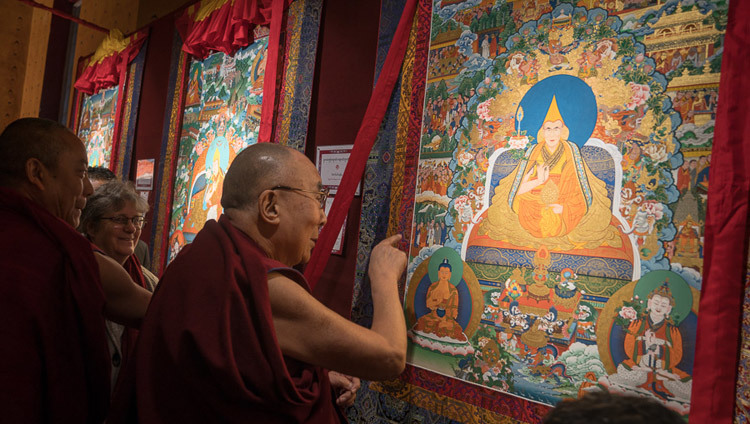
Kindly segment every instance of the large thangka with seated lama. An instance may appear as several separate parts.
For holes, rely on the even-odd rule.
[[[410,364],[550,405],[593,389],[652,396],[683,415],[689,413],[694,344],[702,266],[702,238],[711,143],[725,8],[709,2],[702,6],[640,2],[624,13],[614,7],[589,9],[564,3],[553,7],[547,2],[444,1],[434,3],[428,75],[405,305]]]
[[[172,260],[184,246],[190,243],[208,219],[218,219],[222,212],[220,201],[224,176],[237,154],[248,146],[257,142],[263,94],[263,86],[268,38],[257,37],[255,42],[231,55],[217,52],[201,60],[194,59],[190,62],[177,161],[169,230],[168,261]]]

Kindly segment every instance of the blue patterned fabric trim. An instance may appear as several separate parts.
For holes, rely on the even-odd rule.
[[[519,165],[519,170],[515,178],[508,197],[508,204],[512,211],[513,207],[513,201],[515,197],[519,187],[524,174],[526,173],[526,169],[529,163],[528,159],[531,154],[533,147],[527,150],[524,158]],[[493,194],[494,192],[494,186],[493,188]]]
[[[430,410],[409,403],[388,394],[376,391],[369,388],[370,383],[365,381],[358,392],[356,404],[347,410],[347,417],[350,423],[371,423],[380,424],[403,423],[438,424],[451,424],[457,422]]]
[[[369,157],[365,168],[362,192],[362,203],[359,234],[359,240],[357,248],[357,264],[355,274],[352,311],[352,319],[362,325],[370,325],[372,312],[372,300],[370,296],[369,282],[366,278],[369,261],[370,253],[376,241],[383,239],[386,235],[389,223],[391,182],[393,171],[393,160],[395,147],[399,105],[400,80],[396,85],[379,133]]]
[[[353,292],[352,310],[351,319],[362,325],[369,325],[372,314],[372,302],[369,289],[369,282],[366,278],[370,253],[375,242],[385,237],[388,226],[390,203],[391,180],[393,171],[393,157],[395,149],[401,84],[399,79],[393,92],[389,106],[365,168],[362,190],[362,201],[359,238],[357,249],[357,260]],[[376,82],[385,59],[405,4],[404,0],[382,1],[375,75]]]
[[[629,261],[620,259],[592,257],[551,252],[551,262],[548,268],[550,271],[559,272],[566,268],[571,268],[582,274],[591,276],[613,278],[625,280],[631,279],[633,271],[633,265]],[[465,261],[469,262],[516,267],[521,266],[534,269],[533,259],[536,252],[512,249],[477,246],[468,246]]]
[[[133,85],[127,89],[133,94],[128,100],[130,104],[126,110],[130,112],[128,117],[124,117],[127,121],[127,126],[123,128],[126,144],[120,148],[124,149],[120,152],[121,169],[121,173],[120,177],[124,180],[128,180],[131,166],[136,126],[139,108],[139,102],[146,54],[148,47],[148,40],[146,40],[139,53],[130,65],[129,69],[133,74]]]
[[[301,23],[299,45],[299,55],[297,59],[295,84],[293,89],[292,104],[289,123],[288,138],[284,143],[288,146],[303,152],[305,151],[306,140],[309,123],[310,106],[311,100],[320,24],[322,13],[322,0],[306,0],[304,4],[303,18]]]
[[[578,146],[573,143],[568,143],[568,146],[571,147],[575,164],[575,166],[581,187],[583,193],[586,199],[587,208],[591,206],[592,201],[593,197],[585,170],[583,161]]]

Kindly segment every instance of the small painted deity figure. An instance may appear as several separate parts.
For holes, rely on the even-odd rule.
[[[489,304],[486,304],[481,318],[492,321],[497,321],[500,317],[502,313],[500,307],[499,302],[501,298],[502,292],[498,290],[494,290],[489,293]]]
[[[666,282],[648,294],[646,314],[630,323],[624,342],[625,352],[628,357],[624,364],[631,368],[636,366],[650,370],[646,380],[639,387],[649,390],[662,397],[674,396],[663,384],[664,377],[678,379],[684,378],[688,375],[675,367],[681,361],[683,352],[682,338],[678,328],[670,321],[669,316],[674,305],[674,300]]]
[[[592,340],[596,340],[595,328],[596,320],[596,316],[591,306],[584,304],[578,304],[576,319],[578,324],[576,330],[576,335]]]
[[[431,334],[440,337],[446,337],[460,341],[467,341],[467,337],[463,332],[463,330],[456,320],[459,309],[459,297],[458,290],[450,281],[452,273],[452,268],[446,257],[438,267],[438,281],[431,284],[427,291],[426,302],[426,306],[430,311],[418,319],[413,329],[416,333]]]
[[[617,367],[617,372],[600,382],[606,386],[613,385],[650,393],[664,400],[679,399],[689,399],[692,382],[691,375],[677,367],[683,359],[683,339],[678,326],[674,322],[671,316],[676,301],[666,280],[662,285],[656,287],[648,294],[647,307],[641,314],[628,325],[623,344],[626,359]]]
[[[530,320],[528,315],[521,312],[519,305],[517,301],[514,301],[510,303],[509,311],[503,311],[503,321],[507,323],[511,328],[518,329],[524,331],[528,330],[530,326]]]
[[[561,330],[564,324],[563,320],[558,320],[558,314],[557,310],[554,306],[550,307],[548,313],[543,316],[539,318],[537,328],[542,331],[550,335]]]

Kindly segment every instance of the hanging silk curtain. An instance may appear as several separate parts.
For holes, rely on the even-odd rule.
[[[272,134],[275,99],[276,77],[278,65],[280,35],[284,12],[291,0],[206,0],[189,7],[176,22],[177,29],[183,40],[182,50],[202,60],[212,52],[219,51],[231,56],[240,48],[251,44],[254,40],[253,31],[256,26],[270,26],[269,42],[263,90],[264,96],[261,112],[261,125],[259,135],[259,142],[269,142]]]
[[[719,98],[712,151],[713,161],[710,171],[704,254],[704,271],[696,345],[690,422],[702,423],[715,422],[731,422],[733,418],[737,364],[744,283],[746,273],[748,202],[750,191],[750,155],[748,147],[750,109],[747,95],[750,85],[745,72],[750,63],[745,47],[750,41],[750,24],[747,19],[750,9],[750,2],[730,2],[722,65]],[[747,380],[746,375],[739,375],[740,380]]]
[[[147,39],[147,29],[132,34],[126,37],[117,29],[113,28],[84,66],[74,85],[78,92],[76,103],[75,129],[78,133],[80,124],[78,115],[80,111],[81,93],[91,96],[113,87],[117,86],[117,97],[111,137],[111,151],[107,165],[112,170],[125,179],[129,170],[129,164],[125,160],[132,148],[132,130],[129,126],[132,111],[137,111],[132,106],[137,104],[138,93],[133,93],[136,80],[140,81],[140,77],[143,67],[142,59],[136,61],[144,45]],[[138,73],[127,71],[130,65],[139,62]]]
[[[147,38],[144,30],[125,37],[118,29],[113,29],[108,36],[104,39],[73,86],[83,93],[93,94],[102,89],[108,88],[123,82],[128,64],[135,59]]]
[[[253,30],[257,25],[266,25],[270,24],[272,0],[207,0],[189,7],[176,22],[177,29],[183,39],[183,50],[200,59],[204,59],[212,52],[219,51],[231,56],[238,49],[246,46],[254,41]]]

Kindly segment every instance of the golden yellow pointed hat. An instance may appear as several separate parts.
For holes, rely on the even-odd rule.
[[[559,120],[565,123],[561,115],[557,103],[556,98],[553,94],[553,97],[551,103],[549,107],[546,115],[542,123],[549,122],[553,122]]]

